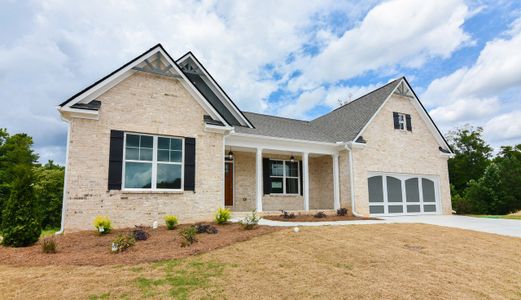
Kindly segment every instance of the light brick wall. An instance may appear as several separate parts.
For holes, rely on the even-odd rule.
[[[102,103],[99,120],[71,119],[70,126],[69,160],[67,170],[67,208],[65,218],[65,230],[90,229],[95,215],[109,215],[115,227],[126,227],[141,224],[150,225],[156,220],[162,223],[162,217],[167,214],[177,215],[181,222],[210,219],[217,208],[223,205],[223,135],[204,132],[203,116],[205,111],[177,80],[137,72],[98,98]],[[195,192],[190,191],[177,193],[153,192],[138,193],[137,192],[107,191],[110,133],[110,129],[144,133],[188,137],[196,137],[196,167]]]
[[[332,156],[324,155],[325,156],[309,157],[309,171],[310,193],[310,209],[334,209],[333,182],[333,171]]]
[[[368,203],[368,189],[367,182],[368,172],[373,171],[425,175],[432,175],[438,178],[440,185],[441,202],[443,213],[448,214],[452,212],[448,175],[448,169],[447,158],[440,156],[439,145],[411,102],[408,98],[393,95],[374,119],[362,135],[368,144],[362,149],[354,149],[353,154],[355,201],[357,212],[365,215],[369,214]],[[395,130],[393,123],[393,112],[398,112],[410,114],[412,119],[412,132]]]

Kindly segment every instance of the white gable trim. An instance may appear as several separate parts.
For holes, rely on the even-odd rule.
[[[240,120],[242,125],[246,125],[251,128],[253,128],[253,126],[249,121],[233,102],[220,86],[213,78],[204,67],[190,51],[178,60],[177,61],[179,65],[185,61],[190,58],[203,73],[206,77],[202,79],[210,83],[210,88],[214,91],[221,101],[237,120]]]
[[[428,115],[426,111],[421,104],[419,100],[413,91],[411,99],[410,100],[413,104],[422,119],[427,126],[433,136],[440,146],[452,153],[451,149],[441,134],[432,120]],[[358,138],[362,136],[368,126],[369,126],[385,105],[394,94],[398,87],[403,83],[412,91],[411,87],[403,77],[389,95],[365,125],[354,139],[355,142]]]
[[[222,122],[227,125],[229,125],[198,91],[179,68],[175,61],[173,61],[167,52],[163,49],[161,45],[157,45],[146,52],[120,70],[109,76],[103,80],[85,90],[73,98],[62,106],[58,107],[58,109],[63,116],[74,112],[78,114],[84,110],[82,110],[71,108],[74,104],[81,102],[87,103],[95,99],[122,81],[138,71],[131,69],[157,53],[160,53],[165,60],[171,65],[173,69],[180,77],[180,82],[208,114],[213,118]],[[89,115],[93,115],[90,111]]]

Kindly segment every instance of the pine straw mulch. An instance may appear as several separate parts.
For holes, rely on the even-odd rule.
[[[133,229],[122,229],[114,230],[110,233],[100,236],[96,231],[84,231],[69,233],[55,237],[57,244],[57,254],[46,254],[42,252],[41,240],[36,244],[29,247],[20,248],[0,247],[0,262],[6,265],[29,266],[64,265],[86,265],[97,266],[121,264],[136,264],[161,260],[181,258],[212,250],[279,230],[277,227],[259,226],[252,230],[244,230],[240,224],[235,223],[223,225],[211,224],[218,229],[218,234],[197,234],[197,242],[187,247],[181,247],[182,238],[179,233],[183,228],[193,224],[183,224],[172,230],[167,230],[165,226],[157,229],[147,228],[147,232],[151,235],[144,241],[137,241],[134,246],[121,253],[111,253],[111,242],[120,234],[126,234]]]
[[[279,215],[263,216],[264,220],[265,219],[276,221],[291,222],[318,222],[341,221],[348,221],[369,220],[381,220],[376,218],[362,217],[358,217],[350,215],[341,216],[335,215],[327,215],[326,217],[320,218],[314,217],[314,215],[304,214],[295,214],[295,218],[286,218],[285,219],[283,215]]]

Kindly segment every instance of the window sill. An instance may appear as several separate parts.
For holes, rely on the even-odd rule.
[[[302,195],[298,194],[269,194],[264,196],[273,197],[303,197]]]
[[[183,190],[173,191],[169,191],[151,190],[148,191],[144,190],[121,190],[121,193],[124,194],[182,194],[186,191]]]

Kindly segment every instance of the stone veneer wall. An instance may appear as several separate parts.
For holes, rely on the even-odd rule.
[[[223,205],[223,135],[204,132],[203,116],[206,112],[177,80],[143,73],[135,73],[99,97],[102,104],[99,114],[99,120],[90,120],[73,118],[70,122],[70,133],[69,156],[67,171],[67,206],[65,218],[65,227],[67,231],[81,229],[91,229],[93,220],[96,215],[106,215],[110,217],[115,227],[125,227],[141,224],[150,225],[156,220],[162,223],[163,216],[167,214],[177,215],[181,222],[210,219],[217,208]],[[126,192],[117,190],[107,191],[110,133],[110,129],[144,133],[188,137],[196,137],[196,167],[195,192]]]
[[[443,214],[450,214],[452,210],[448,174],[447,158],[440,155],[439,146],[409,98],[393,95],[366,129],[363,135],[368,144],[362,149],[354,149],[353,154],[354,178],[356,209],[358,213],[366,215],[369,213],[368,204],[368,190],[367,181],[368,173],[373,171],[437,176],[440,184],[440,195]],[[393,112],[410,113],[412,121],[412,132],[395,130],[393,124]]]

